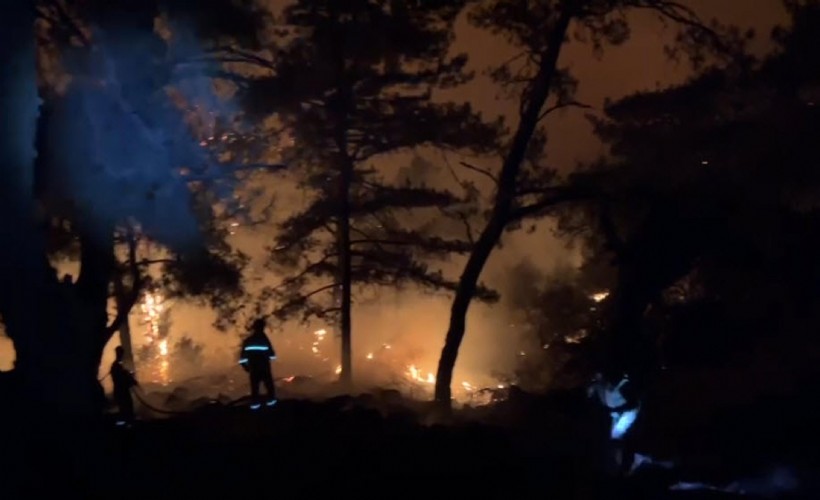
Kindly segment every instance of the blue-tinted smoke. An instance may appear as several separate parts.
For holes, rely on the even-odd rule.
[[[75,76],[65,95],[56,101],[48,132],[49,153],[52,166],[49,177],[50,193],[62,201],[69,201],[87,230],[110,231],[113,225],[135,219],[150,237],[178,251],[191,251],[201,247],[200,221],[192,209],[192,197],[184,170],[223,188],[221,196],[229,197],[233,189],[230,176],[225,177],[210,153],[200,144],[210,124],[200,118],[232,117],[237,110],[215,94],[205,66],[194,72],[189,70],[184,81],[171,83],[171,54],[196,54],[201,52],[195,39],[179,30],[163,60],[147,56],[140,49],[155,47],[158,40],[154,33],[141,34],[135,39],[124,40],[98,32],[94,35],[95,47],[82,73]],[[190,120],[196,113],[200,120]]]

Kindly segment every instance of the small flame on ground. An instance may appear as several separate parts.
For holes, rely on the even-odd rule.
[[[599,303],[606,299],[609,296],[610,292],[608,291],[601,291],[603,292],[598,292],[591,295],[590,297],[594,302]]]
[[[435,384],[436,379],[432,372],[428,372],[426,378],[422,373],[415,365],[409,365],[407,371],[410,378],[415,381],[427,384]]]
[[[481,389],[477,386],[467,381],[462,381],[459,389],[460,395],[459,399],[464,399],[469,400],[471,404],[483,405],[492,402],[494,396],[487,391],[490,389]],[[425,375],[416,365],[412,364],[407,367],[406,374],[411,381],[422,384],[427,387],[435,385],[436,381],[436,377],[433,373],[429,372]],[[495,384],[496,389],[506,389],[506,384]]]

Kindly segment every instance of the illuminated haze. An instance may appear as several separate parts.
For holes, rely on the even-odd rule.
[[[379,384],[402,375],[407,364],[413,363],[424,372],[434,372],[449,319],[450,299],[444,294],[432,296],[413,289],[394,291],[381,289],[354,298],[353,321],[354,375],[362,385]],[[614,49],[607,49],[601,60],[595,58],[590,47],[573,41],[566,46],[561,60],[579,80],[577,99],[592,106],[594,113],[601,109],[605,98],[616,99],[639,90],[647,90],[682,82],[692,73],[688,65],[667,60],[662,47],[671,40],[673,29],[662,26],[651,14],[632,14],[632,36],[628,43]],[[501,305],[472,304],[468,318],[467,331],[455,372],[454,385],[466,380],[479,385],[494,383],[496,373],[511,373],[523,342],[509,325],[509,314]],[[441,94],[440,98],[458,101],[468,100],[488,117],[505,115],[513,125],[517,103],[497,97],[497,88],[481,73],[488,67],[507,59],[513,52],[501,42],[459,20],[454,50],[468,52],[478,77],[466,87]],[[504,235],[504,247],[493,252],[481,280],[502,293],[516,285],[506,278],[509,269],[522,259],[529,259],[546,273],[560,265],[579,265],[580,257],[552,235],[549,221],[542,221],[532,235],[521,232]],[[237,351],[246,315],[234,331],[220,332],[213,327],[214,313],[201,307],[177,302],[173,305],[171,339],[187,335],[205,347],[202,373],[229,373],[237,380],[244,381],[242,372],[236,367]],[[316,322],[307,326],[292,322],[269,329],[279,357],[273,368],[276,378],[298,374],[331,376],[338,361],[338,343],[329,333],[321,345],[321,357],[312,354],[313,330],[332,326]],[[549,163],[565,173],[579,163],[591,160],[606,152],[594,136],[582,112],[568,110],[556,114],[547,125],[550,139]],[[762,54],[770,48],[768,36],[772,26],[787,22],[779,0],[757,0],[753,11],[746,0],[692,0],[685,2],[706,18],[716,17],[723,22],[754,29],[759,34],[752,48]],[[274,235],[270,227],[237,228],[234,244],[254,258],[247,271],[250,289],[277,283],[280,278],[264,271],[265,247],[271,243]],[[278,217],[285,217],[285,209],[301,202],[302,196],[280,177],[267,186],[277,199]],[[457,166],[459,158],[447,155],[459,176],[475,181],[488,197],[492,193],[487,180]],[[411,155],[391,157],[376,165],[391,173],[411,162]],[[426,181],[433,186],[454,188],[452,178],[445,168],[437,177]],[[450,276],[458,277],[464,258],[454,258],[442,267]],[[132,335],[137,346],[143,337],[134,312],[131,319]],[[384,353],[383,344],[391,345],[391,364],[389,368],[376,362]],[[423,150],[420,154],[433,162],[442,163],[441,153]],[[116,337],[106,352],[101,373],[106,373]],[[0,350],[0,368],[8,364],[8,348]],[[499,163],[470,159],[474,163],[491,169]],[[371,351],[376,359],[365,359]]]

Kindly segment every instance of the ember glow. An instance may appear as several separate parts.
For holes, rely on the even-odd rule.
[[[494,401],[493,391],[498,390],[502,390],[506,388],[505,384],[500,383],[496,383],[489,387],[482,387],[467,381],[463,381],[453,386],[453,397],[457,402],[464,403],[468,403],[472,405],[484,405],[489,404]],[[406,369],[405,374],[409,381],[429,390],[435,386],[436,378],[432,372],[419,369],[415,364],[410,364]]]
[[[315,356],[320,357],[321,353],[320,347],[325,339],[327,332],[325,329],[319,329],[313,332],[315,339],[312,344],[311,351]]]
[[[242,325],[237,325],[230,336],[212,329],[211,318],[198,313],[198,306],[160,296],[161,290],[154,290],[150,296],[144,295],[135,308],[137,371],[142,381],[165,387],[153,389],[167,391],[178,387],[212,397],[225,393],[238,398],[246,391],[246,375],[237,364],[238,339],[247,333]],[[430,315],[419,314],[408,320],[397,322],[391,318],[360,323],[354,334],[353,368],[355,393],[394,388],[411,399],[428,400],[433,397],[440,339]],[[288,323],[272,329],[269,336],[279,356],[272,368],[283,397],[322,397],[336,395],[341,389],[337,383],[340,372],[340,341],[333,324],[316,321],[308,323]],[[454,404],[478,406],[491,393],[495,400],[503,397],[514,376],[508,365],[521,346],[511,345],[506,356],[480,358],[469,352],[454,374],[452,389]],[[202,348],[200,360],[193,365],[178,346],[178,341],[186,337]],[[163,355],[162,339],[167,339],[168,356]],[[379,318],[378,314],[365,309],[370,318]],[[493,324],[494,314],[481,325]],[[431,305],[424,303],[424,312],[430,311]],[[155,318],[154,323],[147,321],[149,317]]]
[[[354,352],[354,371],[359,389],[386,387],[394,388],[414,398],[428,399],[432,396],[436,381],[434,371],[428,368],[434,367],[435,360],[411,344],[384,342],[384,336],[379,343],[365,344],[358,352]],[[309,329],[302,338],[303,345],[292,345],[291,341],[299,342],[298,337],[290,336],[282,342],[307,354],[307,365],[298,363],[287,364],[287,370],[280,379],[281,383],[288,384],[307,379],[312,379],[319,383],[331,383],[342,371],[338,355],[339,345],[330,333],[330,328]],[[453,398],[456,403],[475,405],[487,404],[498,399],[500,391],[506,389],[507,384],[492,377],[482,377],[477,374],[475,380],[455,380],[453,387]],[[292,390],[301,390],[296,386]]]

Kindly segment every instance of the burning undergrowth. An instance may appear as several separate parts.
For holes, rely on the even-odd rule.
[[[184,350],[176,349],[162,357],[162,365],[170,368],[146,373],[147,379],[142,384],[141,395],[150,406],[171,411],[187,411],[211,404],[231,405],[242,400],[249,393],[247,375],[239,366],[229,366],[221,369],[202,366],[200,374],[185,378],[167,378],[169,374],[191,372],[189,359],[185,358]],[[357,385],[352,392],[370,403],[388,401],[393,405],[412,407],[417,403],[432,400],[435,377],[431,371],[422,371],[403,350],[386,344],[380,350],[366,353],[355,360]],[[277,394],[280,399],[301,399],[324,400],[344,395],[346,391],[338,383],[339,366],[331,357],[315,359],[312,364],[294,359],[273,365]],[[459,406],[484,406],[505,399],[508,384],[486,377],[475,382],[461,381],[453,387],[454,398]],[[324,343],[328,334],[323,330],[316,330],[310,348],[311,355],[322,356]],[[174,369],[176,363],[182,363],[187,367]],[[159,413],[148,408],[146,412],[155,416]]]
[[[135,372],[142,386],[141,394],[152,406],[174,410],[187,410],[213,400],[224,404],[247,395],[249,391],[247,375],[237,364],[241,336],[222,333],[208,328],[208,317],[200,312],[190,314],[186,303],[166,301],[157,290],[145,295],[135,311],[137,329],[132,334]],[[412,321],[397,321],[395,316],[383,312],[362,314],[369,322],[362,321],[354,337],[354,394],[376,394],[392,390],[408,401],[430,401],[433,395],[439,341],[433,342],[433,335],[437,333],[435,309],[427,302],[422,316],[410,307],[399,312],[413,317]],[[337,335],[326,324],[288,325],[267,332],[279,356],[272,366],[280,399],[307,399],[320,400],[339,396],[343,392],[338,384],[340,343]],[[475,346],[467,345],[465,362],[459,361],[452,384],[454,401],[460,406],[481,406],[503,399],[513,377],[490,372],[482,367],[498,365],[498,351],[475,354]],[[481,317],[479,334],[499,326]],[[430,332],[428,339],[416,332]],[[114,339],[108,349],[120,343]],[[104,361],[103,365],[106,369],[111,361]]]

